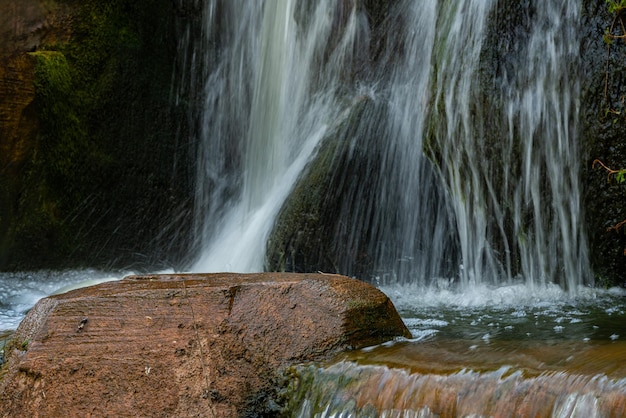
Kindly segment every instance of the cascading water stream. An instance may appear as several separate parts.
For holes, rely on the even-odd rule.
[[[304,418],[357,417],[425,417],[515,416],[540,417],[596,417],[620,415],[626,406],[626,379],[610,379],[604,375],[589,376],[571,375],[560,372],[549,372],[529,377],[525,372],[504,367],[497,370],[482,373],[464,369],[447,375],[424,373],[410,373],[402,370],[340,362],[324,370],[311,368],[302,372],[302,392],[306,391],[307,380],[316,379],[319,385],[316,391],[310,391],[294,413],[294,417]]]
[[[438,37],[434,52],[437,67],[434,112],[441,120],[432,145],[441,155],[438,165],[453,197],[451,201],[455,214],[461,252],[461,263],[459,269],[459,277],[463,286],[489,280],[497,280],[501,275],[497,258],[492,254],[487,229],[491,225],[487,198],[482,181],[491,182],[492,164],[484,155],[484,135],[472,107],[479,103],[477,76],[487,17],[493,5],[493,1],[461,1],[446,3],[440,13],[438,23]],[[494,215],[493,220],[502,218]]]
[[[364,29],[354,6],[340,6],[331,1],[303,2],[277,0],[263,3],[206,1],[203,32],[209,45],[217,35],[235,44],[218,45],[220,51],[213,62],[206,65],[205,106],[201,123],[197,213],[200,220],[198,229],[203,248],[202,255],[192,269],[198,271],[233,270],[247,272],[263,270],[265,241],[279,209],[329,124],[335,120],[342,109],[340,90],[342,76],[352,65],[353,53]],[[234,175],[224,162],[237,161],[241,175]],[[203,50],[191,48],[194,57]],[[238,14],[243,14],[245,19],[237,19]]]
[[[514,74],[506,74],[510,78],[502,91],[507,107],[508,142],[519,141],[522,149],[521,181],[513,187],[515,204],[514,231],[520,251],[521,270],[528,284],[561,283],[566,289],[575,290],[577,285],[586,281],[591,275],[589,270],[586,238],[581,228],[582,220],[580,181],[581,147],[578,142],[578,116],[580,104],[580,83],[577,73],[580,40],[578,34],[580,5],[575,2],[566,5],[558,2],[541,2],[536,5],[536,16],[525,59],[527,64]],[[531,212],[530,221],[525,221]]]
[[[458,282],[463,290],[476,285],[506,285],[520,276],[529,287],[558,283],[571,292],[590,278],[580,204],[577,120],[579,85],[575,74],[578,7],[547,2],[530,5],[524,21],[528,35],[511,41],[515,65],[492,71],[485,70],[485,44],[492,48],[498,32],[491,26],[499,11],[493,1],[421,2],[404,1],[388,7],[384,23],[373,29],[362,7],[350,2],[205,2],[199,45],[182,47],[188,68],[198,67],[190,79],[203,84],[203,112],[198,124],[199,151],[196,212],[198,237],[203,249],[193,271],[259,271],[263,269],[266,240],[281,206],[315,154],[317,146],[344,112],[364,93],[387,112],[376,117],[377,145],[383,152],[368,158],[380,159],[370,198],[350,204],[336,217],[349,230],[370,229],[366,243],[353,242],[361,237],[350,233],[349,247],[367,248],[372,260],[368,278],[384,284],[398,283],[425,286],[442,281]],[[349,275],[354,261],[349,254],[338,265]],[[341,182],[357,186],[362,179],[347,175]],[[378,48],[377,57],[362,58]]]
[[[424,140],[428,119],[432,79],[432,53],[436,37],[436,26],[432,23],[437,20],[439,6],[437,0],[428,0],[420,2],[408,1],[400,2],[394,10],[390,11],[389,21],[397,23],[390,25],[390,30],[400,28],[386,47],[386,55],[378,65],[376,87],[379,99],[388,102],[388,119],[384,121],[383,133],[379,140],[387,142],[384,152],[383,174],[377,187],[382,200],[374,203],[375,221],[372,226],[378,239],[373,244],[374,272],[380,283],[411,283],[421,286],[428,285],[431,278],[448,277],[457,263],[454,256],[456,245],[449,205],[445,198],[445,191],[424,151]],[[349,212],[346,216],[346,222],[359,223],[361,219],[352,219]]]
[[[576,123],[580,88],[575,69],[579,43],[576,32],[579,5],[547,1],[531,5],[526,13],[527,37],[513,40],[509,48],[517,54],[514,67],[502,70],[489,82],[496,86],[486,92],[481,60],[487,22],[493,3],[464,1],[451,4],[440,16],[440,36],[435,53],[438,67],[435,107],[439,115],[435,149],[441,158],[440,169],[452,193],[463,261],[459,276],[465,287],[479,283],[499,284],[521,274],[528,286],[558,283],[573,292],[590,277],[580,208],[578,131]],[[495,109],[497,117],[486,113]]]

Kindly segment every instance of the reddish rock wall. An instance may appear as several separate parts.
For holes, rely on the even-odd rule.
[[[7,348],[8,369],[0,387],[2,417],[35,416],[151,416],[190,417],[271,416],[280,402],[275,393],[279,368],[292,364],[325,359],[341,350],[375,344],[397,336],[410,335],[387,297],[376,289],[362,282],[341,276],[315,274],[303,275],[266,273],[251,275],[234,274],[131,276],[119,282],[111,282],[43,299],[30,311]]]
[[[28,110],[35,97],[33,82],[34,78],[34,59],[27,54],[35,50],[43,43],[50,44],[68,39],[70,35],[69,8],[49,3],[47,7],[41,0],[0,0],[0,167],[8,169],[10,174],[15,175],[23,162],[30,157],[38,129],[38,120],[35,110]]]
[[[36,152],[40,121],[35,102],[35,58],[28,54],[45,44],[49,45],[68,39],[71,33],[69,22],[70,10],[69,6],[38,0],[0,0],[0,203],[0,266],[3,262],[5,247],[10,245],[9,230],[19,212],[17,201],[24,192],[23,182],[28,163]]]

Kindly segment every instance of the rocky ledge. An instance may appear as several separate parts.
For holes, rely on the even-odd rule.
[[[6,350],[8,360],[0,386],[0,409],[3,417],[34,416],[147,416],[190,417],[274,416],[281,413],[280,389],[283,372],[290,365],[327,359],[342,350],[377,344],[394,337],[410,335],[388,298],[381,292],[368,284],[339,275],[269,273],[246,275],[224,274],[203,274],[130,276],[118,282],[110,282],[42,299],[24,319]]]

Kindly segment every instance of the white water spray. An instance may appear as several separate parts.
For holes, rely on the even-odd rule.
[[[438,65],[435,107],[441,119],[435,146],[440,154],[442,175],[452,193],[462,257],[459,274],[463,287],[509,282],[519,274],[530,287],[558,283],[572,292],[590,276],[586,240],[582,227],[581,194],[579,187],[580,159],[577,124],[579,85],[576,76],[578,5],[553,1],[543,1],[531,6],[535,14],[529,24],[527,38],[513,39],[516,65],[509,74],[504,70],[492,82],[496,87],[485,93],[480,68],[488,16],[494,6],[492,1],[461,1],[448,4],[443,10],[436,53]],[[489,106],[502,107],[496,116],[489,115]],[[507,57],[497,56],[497,60],[506,61]]]
[[[262,271],[266,241],[280,208],[328,129],[364,90],[389,113],[377,122],[376,140],[382,144],[381,171],[371,193],[379,200],[353,203],[352,210],[338,214],[339,222],[349,229],[371,228],[367,245],[345,244],[355,248],[367,248],[372,259],[371,278],[386,283],[417,283],[423,286],[444,277],[466,289],[476,285],[498,285],[523,280],[531,287],[558,283],[572,292],[590,276],[580,203],[577,117],[579,88],[575,72],[578,6],[551,0],[530,5],[534,14],[525,37],[512,37],[515,71],[492,74],[484,69],[487,38],[500,35],[488,26],[497,14],[498,3],[490,0],[399,2],[388,6],[383,23],[375,29],[360,2],[274,0],[262,2],[206,0],[202,42],[185,55],[190,64],[200,62],[201,71],[190,78],[203,85],[203,109],[198,131],[199,151],[196,212],[198,237],[203,249],[193,271]],[[343,181],[357,185],[362,180],[348,175]],[[357,260],[340,260],[347,267]],[[360,219],[356,214],[366,214],[372,218]]]
[[[231,179],[226,188],[237,189],[220,211],[205,210],[219,205],[223,196],[215,196],[215,190],[221,193],[222,187],[213,187],[212,198],[201,198],[196,208],[203,222],[215,222],[217,226],[201,227],[204,245],[203,255],[192,269],[196,271],[225,271],[255,272],[263,269],[265,243],[277,213],[329,124],[340,114],[343,107],[339,91],[342,72],[351,66],[352,54],[359,35],[357,7],[340,7],[330,0],[311,3],[286,0],[264,2],[262,8],[241,0],[231,11],[243,10],[248,19],[230,20],[233,39],[240,40],[241,48],[226,47],[214,72],[207,76],[207,105],[229,99],[235,88],[236,104],[227,108],[209,107],[204,112],[210,114],[203,123],[202,156],[215,152],[214,142],[241,141],[234,155],[241,160],[242,177]],[[219,181],[210,179],[226,170],[200,170],[198,184],[203,188]],[[218,2],[208,1],[205,14],[211,18]],[[221,95],[213,98],[216,86]],[[216,118],[219,122],[217,132],[213,124]],[[233,138],[231,132],[237,132],[240,136]],[[203,190],[198,190],[204,197],[208,194]],[[220,165],[216,161],[207,167]],[[348,17],[342,21],[341,12]],[[210,24],[218,23],[209,19]]]

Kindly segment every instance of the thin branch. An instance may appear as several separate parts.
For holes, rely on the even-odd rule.
[[[592,164],[592,168],[595,169],[597,165],[600,165],[603,169],[607,171],[607,181],[610,181],[610,176],[614,174],[618,174],[621,170],[616,170],[612,169],[604,164],[601,160],[597,159],[595,159]]]
[[[617,232],[622,226],[626,225],[626,220],[624,220],[615,225],[607,228],[607,231],[615,230]]]

